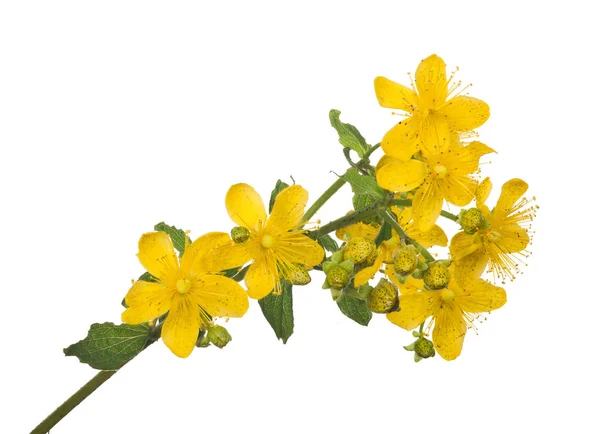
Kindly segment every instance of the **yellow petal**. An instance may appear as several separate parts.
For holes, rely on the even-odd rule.
[[[259,230],[266,220],[266,211],[262,200],[258,193],[248,184],[240,183],[232,186],[228,191],[226,197],[226,207],[231,219],[237,224],[255,231]]]
[[[378,170],[385,165],[393,161],[398,160],[396,159],[386,155],[385,155],[381,157],[376,166],[376,171]]]
[[[182,256],[180,266],[183,274],[188,274],[192,269],[197,271],[202,270],[209,271],[207,267],[206,260],[210,260],[212,250],[220,246],[226,245],[231,242],[230,236],[226,233],[222,232],[211,232],[201,236],[186,248],[184,255]]]
[[[530,239],[526,230],[516,225],[510,225],[498,229],[500,237],[496,242],[496,243],[503,253],[515,253],[523,250],[528,246]]]
[[[492,183],[489,177],[486,177],[479,185],[476,191],[475,197],[478,209],[484,205],[492,190]]]
[[[252,264],[249,268],[245,278],[245,283],[248,290],[249,297],[255,299],[260,299],[270,294],[279,278],[274,262],[273,258],[268,258],[264,255],[260,255]]]
[[[415,189],[423,183],[426,173],[426,164],[418,160],[412,160],[406,161],[394,160],[379,169],[376,174],[377,182],[384,188],[392,191],[405,192]]]
[[[170,236],[163,232],[152,232],[142,235],[138,244],[139,252],[137,255],[140,262],[148,272],[169,286],[173,285],[179,265]]]
[[[448,88],[446,74],[446,66],[443,60],[436,55],[432,55],[421,61],[416,71],[415,77],[416,85],[419,95],[419,100],[424,104],[426,109],[433,109],[446,102]]]
[[[208,272],[217,272],[234,268],[239,267],[249,262],[260,248],[257,244],[257,240],[250,240],[246,243],[235,243],[229,239],[228,244],[216,247],[209,251],[203,258],[202,270]]]
[[[415,99],[416,97],[415,93],[407,87],[381,76],[375,78],[374,82],[375,92],[380,105],[383,107],[388,108],[400,109],[411,113],[414,110],[416,103]]]
[[[200,311],[199,307],[187,296],[183,296],[176,294],[173,300],[173,304],[162,329],[161,336],[166,346],[176,355],[183,358],[188,357],[191,353],[197,340],[201,324]]]
[[[308,192],[299,185],[293,185],[282,190],[276,197],[272,211],[267,221],[266,227],[266,231],[271,234],[278,234],[283,233],[300,225],[304,211],[308,198]]]
[[[125,298],[125,302],[129,306],[122,314],[122,321],[129,324],[137,324],[150,321],[159,317],[168,311],[171,307],[172,291],[168,290],[165,284],[142,281],[136,281],[130,289]]]
[[[445,118],[435,115],[429,115],[421,123],[420,139],[419,147],[426,159],[434,159],[440,154],[445,153],[450,147],[452,143],[452,135],[447,122]]]
[[[293,231],[282,235],[278,238],[273,248],[272,248],[274,255],[278,257],[285,262],[302,264],[309,268],[321,263],[324,256],[324,251],[317,241],[313,240],[300,231]]]
[[[385,264],[385,273],[388,278],[393,284],[397,286],[401,295],[415,294],[419,290],[423,288],[423,285],[421,280],[414,279],[412,276],[408,276],[406,281],[404,284],[398,281],[395,271],[392,264]]]
[[[447,101],[447,105],[440,109],[440,113],[445,116],[451,129],[458,132],[469,131],[482,125],[486,122],[490,115],[490,110],[488,105],[484,102],[475,98],[467,96],[457,96]]]
[[[425,232],[417,230],[414,224],[410,224],[406,229],[407,235],[415,240],[425,248],[429,248],[433,246],[440,246],[444,247],[448,244],[448,240],[446,235],[442,228],[438,225],[434,225],[430,230]]]
[[[458,261],[462,260],[465,257],[477,251],[483,251],[483,247],[481,242],[481,238],[475,235],[469,235],[463,232],[458,232],[452,239],[450,245],[450,250],[453,260]]]
[[[399,123],[393,127],[386,133],[381,142],[382,148],[386,156],[405,161],[410,159],[418,150],[418,134],[419,132],[414,122],[410,118]]]
[[[403,209],[399,209],[399,208],[394,206],[392,209],[398,220],[399,225],[404,228],[408,227],[410,222],[412,219],[412,209],[411,207],[407,207]]]
[[[374,277],[381,267],[383,262],[383,257],[379,253],[376,259],[372,266],[363,269],[356,273],[354,281],[354,286],[358,287],[365,284]]]
[[[477,313],[489,312],[497,309],[503,306],[506,302],[506,293],[503,288],[492,285],[491,283],[479,278],[458,277],[458,283],[462,288],[463,292],[456,295],[455,301],[464,312]]]
[[[213,317],[242,317],[247,311],[249,306],[247,293],[239,284],[231,279],[218,275],[201,275],[198,280],[194,283],[190,292],[190,296],[196,304],[200,306]]]
[[[478,184],[476,180],[466,176],[456,176],[448,174],[444,179],[440,180],[438,184],[441,190],[441,193],[448,202],[458,206],[466,206],[473,200]]]
[[[520,179],[511,179],[504,184],[498,201],[494,210],[493,213],[494,222],[500,222],[509,214],[513,211],[513,207],[519,198],[524,195],[528,188],[528,184],[524,181]]]
[[[458,261],[456,263],[456,275],[457,279],[461,280],[465,278],[471,278],[480,277],[485,270],[489,262],[489,258],[483,249],[479,249],[472,253],[463,257]]]
[[[462,350],[463,343],[467,328],[461,311],[456,304],[449,305],[444,303],[441,308],[436,312],[435,321],[435,326],[433,331],[432,338],[435,347],[440,356],[446,360],[454,360],[459,356]]]
[[[457,148],[454,148],[447,153],[441,161],[441,164],[445,165],[448,169],[449,174],[456,176],[467,175],[478,171],[479,167],[479,161],[482,156],[489,153],[496,153],[493,149],[482,143],[477,141],[473,141],[466,146]]]
[[[442,193],[436,182],[426,181],[417,191],[413,199],[413,217],[416,229],[423,232],[431,230],[440,214],[442,209],[443,201]]]
[[[376,236],[379,230],[379,228],[371,226],[371,225],[360,222],[340,229],[336,233],[336,237],[342,241],[346,241],[352,238],[357,237],[361,237],[373,240]]]
[[[387,319],[393,323],[407,330],[411,330],[417,327],[432,315],[434,303],[437,295],[431,291],[423,291],[400,296],[400,311],[387,314]]]

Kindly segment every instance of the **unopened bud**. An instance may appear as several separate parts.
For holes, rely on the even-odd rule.
[[[406,276],[410,274],[415,271],[418,265],[418,259],[417,255],[416,250],[413,245],[406,245],[398,247],[400,248],[395,252],[394,257],[394,261],[393,263],[395,272],[401,276]]]
[[[198,336],[196,344],[196,347],[203,348],[207,347],[210,345],[210,341],[208,337],[205,329],[201,329]]]
[[[298,285],[301,286],[309,284],[311,282],[311,278],[309,274],[304,265],[300,264],[295,264],[295,266],[289,277],[289,281],[294,285]]]
[[[472,208],[470,209],[461,211],[459,217],[458,222],[466,234],[473,234],[484,226],[485,220],[480,210],[476,208]]]
[[[381,279],[375,288],[370,293],[367,303],[370,310],[375,313],[388,313],[399,310],[398,288],[395,285],[385,279]]]
[[[435,356],[435,352],[434,345],[431,341],[425,338],[421,337],[414,344],[414,348],[415,354],[421,358],[427,358]]]
[[[368,260],[376,249],[376,246],[374,242],[365,238],[361,237],[355,237],[350,240],[344,248],[344,260],[350,259],[357,265],[361,265]]]
[[[207,336],[211,343],[219,348],[225,347],[232,339],[232,338],[228,331],[223,327],[219,325],[215,325],[208,330]]]
[[[238,226],[234,227],[231,231],[231,237],[234,242],[240,244],[240,243],[244,243],[248,241],[250,235],[250,231],[246,227]]]
[[[451,277],[450,272],[448,268],[447,261],[438,261],[428,264],[428,268],[423,274],[423,281],[427,288],[433,290],[437,290],[445,288],[449,284]]]
[[[327,273],[326,282],[331,288],[338,289],[343,289],[348,284],[349,280],[349,273],[342,267],[338,265],[331,268]]]

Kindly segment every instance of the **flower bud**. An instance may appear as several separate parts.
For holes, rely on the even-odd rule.
[[[350,277],[348,271],[342,267],[338,265],[333,267],[327,272],[326,283],[331,288],[338,289],[342,289],[348,284]]]
[[[462,210],[459,215],[458,223],[459,223],[466,234],[473,234],[483,227],[485,223],[485,220],[480,210],[476,208],[472,208],[468,210]]]
[[[208,337],[205,329],[201,329],[198,336],[196,344],[196,347],[202,348],[206,348],[210,345],[210,341]]]
[[[305,266],[301,264],[295,264],[295,266],[289,277],[289,282],[293,284],[293,285],[297,285],[301,286],[309,284],[311,282],[311,278]]]
[[[208,330],[207,336],[211,343],[219,348],[225,347],[232,339],[232,338],[228,331],[223,327],[219,325],[215,325]]]
[[[239,226],[235,227],[231,230],[231,237],[234,242],[239,244],[244,243],[248,240],[250,235],[250,231],[246,227]]]
[[[451,277],[447,261],[438,261],[428,264],[428,268],[423,274],[423,281],[426,287],[431,290],[437,290],[445,288],[449,284]]]
[[[418,258],[414,246],[410,245],[399,246],[399,249],[395,252],[393,262],[394,269],[397,274],[401,276],[406,276],[410,274],[415,271],[418,265]]]
[[[398,291],[397,287],[386,279],[381,279],[375,288],[370,293],[367,303],[370,310],[375,313],[388,313],[399,310],[399,306]]]
[[[376,246],[374,242],[365,238],[361,237],[355,237],[350,240],[344,248],[344,260],[350,259],[357,265],[362,265],[362,263],[366,262],[376,249]]]
[[[434,345],[431,341],[425,338],[421,337],[414,344],[414,348],[415,354],[421,358],[427,358],[435,356],[435,352]]]

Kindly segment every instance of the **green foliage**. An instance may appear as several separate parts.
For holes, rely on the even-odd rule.
[[[358,130],[357,128],[350,124],[341,122],[339,117],[341,113],[339,110],[332,109],[329,113],[330,122],[332,127],[336,130],[339,136],[339,142],[345,147],[353,150],[362,158],[369,149],[370,147],[366,142],[364,138]]]
[[[145,272],[137,279],[141,281],[152,282],[158,282],[158,279],[156,278],[148,272]]]
[[[323,235],[317,239],[317,242],[326,250],[332,253],[333,253],[339,250],[339,247],[336,241],[329,235]]]
[[[269,213],[271,213],[277,196],[280,192],[289,186],[288,184],[280,180],[277,180],[275,187],[271,193],[269,204]]]
[[[278,339],[282,340],[284,344],[293,333],[294,322],[293,311],[292,284],[283,280],[281,282],[282,290],[281,294],[272,293],[265,297],[259,300],[259,304],[265,317],[273,329]]]
[[[82,363],[86,363],[93,368],[101,370],[117,370],[143,350],[145,348],[149,338],[149,327],[143,324],[137,325],[122,324],[118,325],[108,322],[100,324],[92,324],[86,338],[68,347],[63,350],[66,356],[76,356]]]
[[[368,325],[372,317],[372,313],[368,307],[366,301],[345,294],[337,300],[337,304],[341,312],[349,318],[361,325],[366,326]]]
[[[392,229],[391,225],[387,222],[384,222],[381,226],[379,231],[374,241],[377,247],[384,241],[389,240],[392,236]]]
[[[360,174],[356,168],[351,168],[342,176],[351,186],[354,193],[358,195],[366,195],[377,201],[385,199],[386,195],[386,191],[378,185],[374,177]]]
[[[191,243],[191,241],[184,231],[168,225],[163,222],[154,225],[154,230],[167,233],[170,237],[173,243],[174,247],[179,253],[181,257],[185,251],[187,243]]]

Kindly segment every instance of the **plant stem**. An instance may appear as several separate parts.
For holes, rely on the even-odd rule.
[[[312,205],[305,213],[302,220],[303,222],[307,222],[334,194],[344,185],[346,181],[343,177],[339,177]]]
[[[111,377],[119,371],[117,370],[113,371],[101,371],[69,398],[36,427],[32,430],[30,434],[45,434],[66,416],[70,412]]]
[[[389,211],[385,210],[382,214],[384,220],[390,224],[392,228],[400,235],[400,237],[410,244],[421,250],[421,253],[428,262],[435,261],[435,258],[422,246],[415,240],[407,236],[406,232],[403,229],[399,224],[392,216]]]
[[[392,199],[390,202],[391,205],[394,205],[407,207],[412,206],[412,200],[410,199]],[[458,220],[458,216],[449,212],[442,210],[440,215],[446,218],[456,222]]]
[[[359,210],[337,219],[313,231],[309,232],[309,234],[314,240],[321,236],[342,228],[353,224],[374,216],[378,214],[382,205],[380,202],[376,202],[368,206]]]

